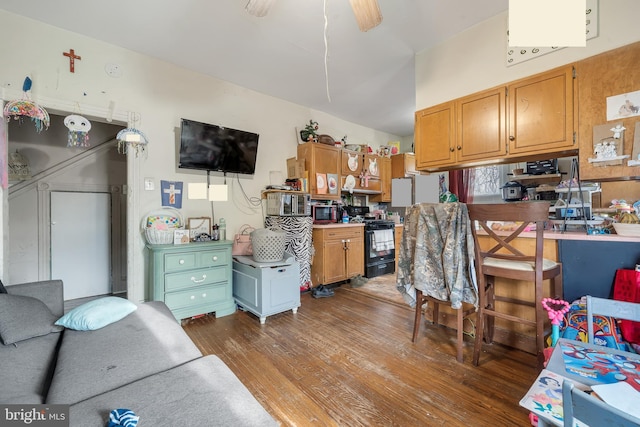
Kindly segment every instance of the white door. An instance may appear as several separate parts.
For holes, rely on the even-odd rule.
[[[110,276],[110,244],[111,202],[109,193],[67,192],[53,191],[51,195],[51,278],[63,280],[64,286],[64,299],[67,300],[111,293]]]

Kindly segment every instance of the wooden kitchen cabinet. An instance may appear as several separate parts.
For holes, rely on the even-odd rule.
[[[433,171],[498,163],[508,161],[515,162],[522,159],[565,156],[575,154],[577,147],[574,136],[574,125],[578,111],[574,107],[574,67],[569,65],[467,96],[416,112],[415,119],[415,133],[416,169]]]
[[[340,179],[341,183],[341,188],[345,188],[348,175],[355,177],[355,185],[354,192],[368,194],[380,195],[382,190],[381,187],[382,185],[380,177],[380,156],[354,151],[341,149],[341,171],[342,175]],[[366,173],[368,179],[360,179]]]
[[[411,153],[402,153],[391,156],[391,178],[402,178],[413,175],[420,174],[420,172],[416,170],[416,163],[415,154]]]
[[[414,131],[416,166],[417,169],[422,169],[435,168],[445,166],[451,166],[456,163],[455,148],[455,102],[449,102],[415,112],[415,127]]]
[[[498,87],[417,112],[415,133],[416,169],[435,169],[459,165],[506,156],[506,108],[505,87]]]
[[[506,155],[506,145],[505,136],[506,126],[505,87],[499,87],[461,98],[456,101],[456,117],[457,127],[455,153],[457,163],[465,163],[480,160],[497,158]]]
[[[341,149],[330,145],[310,142],[298,145],[297,154],[297,158],[305,160],[305,169],[309,174],[309,190],[312,199],[329,200],[340,200],[340,190],[334,194],[319,194],[316,177],[316,173],[331,174],[337,175],[339,182],[340,174]]]
[[[391,159],[387,157],[378,157],[378,163],[380,179],[380,194],[371,196],[369,201],[378,202],[391,202],[391,171],[392,167],[391,163]]]
[[[508,85],[509,129],[509,156],[520,156],[524,154],[553,153],[577,149],[577,145],[574,139],[574,67],[569,65],[514,82]]]
[[[356,225],[313,226],[313,245],[315,252],[311,269],[311,279],[314,287],[343,281],[359,274],[364,274],[364,228],[362,224]]]

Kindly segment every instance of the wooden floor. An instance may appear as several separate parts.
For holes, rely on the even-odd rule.
[[[213,315],[190,321],[184,328],[204,354],[217,354],[234,372],[273,417],[286,426],[529,426],[528,412],[517,404],[537,375],[535,356],[495,344],[484,346],[479,367],[471,365],[473,345],[471,337],[466,337],[465,362],[461,365],[455,361],[455,330],[423,324],[418,342],[412,343],[413,310],[388,303],[338,287],[331,298],[315,299],[309,293],[301,296],[301,306],[295,315],[290,311],[269,317],[263,326],[253,314],[242,311],[217,319]]]

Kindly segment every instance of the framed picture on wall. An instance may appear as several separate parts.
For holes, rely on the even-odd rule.
[[[211,234],[211,217],[192,217],[187,219],[187,226],[189,230],[189,236],[191,240],[200,234],[206,233],[207,234]]]

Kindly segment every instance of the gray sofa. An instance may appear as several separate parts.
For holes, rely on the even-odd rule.
[[[106,426],[110,411],[120,408],[131,409],[139,418],[140,426],[212,426],[217,425],[268,426],[277,424],[227,366],[215,355],[204,356],[178,324],[164,303],[156,301],[138,304],[136,310],[122,319],[96,330],[82,331],[61,328],[52,324],[64,311],[62,282],[54,280],[7,286],[8,300],[22,304],[33,300],[14,296],[32,297],[44,302],[48,310],[25,304],[26,309],[8,319],[0,313],[0,332],[3,338],[0,353],[3,368],[0,372],[0,404],[68,404],[70,426]],[[16,325],[28,336],[12,344],[4,344],[16,329]]]

